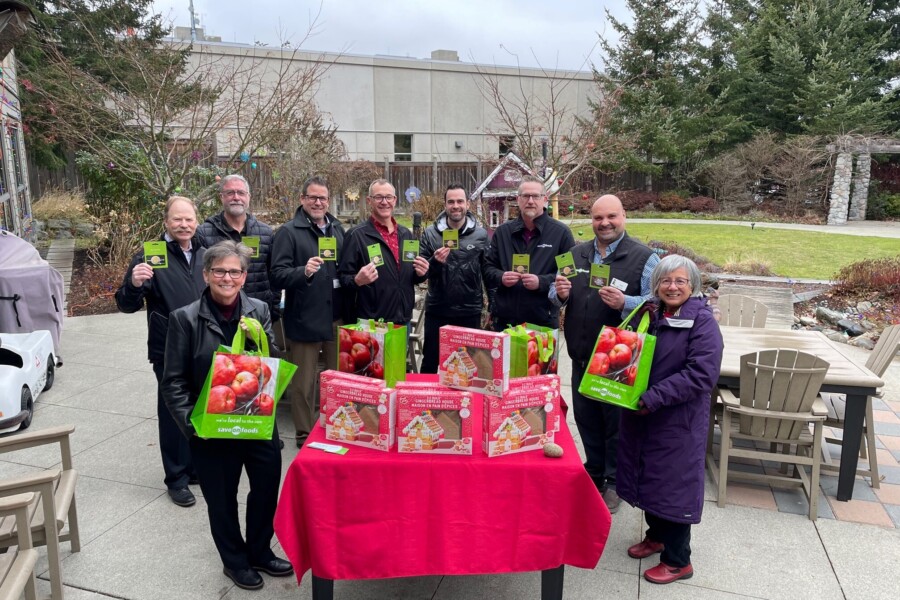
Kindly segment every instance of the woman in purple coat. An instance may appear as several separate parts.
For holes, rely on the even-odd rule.
[[[640,398],[638,411],[622,411],[618,449],[617,492],[623,500],[644,511],[648,527],[644,540],[628,549],[629,556],[640,560],[661,551],[660,563],[644,572],[645,580],[663,584],[692,577],[690,539],[691,525],[700,522],[704,498],[704,463],[711,394],[719,375],[723,344],[719,327],[701,291],[700,271],[693,261],[678,255],[669,255],[661,261],[652,273],[651,288],[658,302],[651,315],[650,333],[658,337],[647,390]]]

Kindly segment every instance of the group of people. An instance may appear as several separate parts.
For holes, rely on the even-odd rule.
[[[717,379],[723,341],[702,293],[699,271],[692,261],[679,256],[660,256],[625,232],[626,214],[617,196],[602,195],[591,206],[593,238],[577,245],[569,228],[547,214],[547,194],[541,179],[525,175],[517,191],[518,216],[498,226],[492,236],[476,221],[463,185],[453,184],[444,193],[443,212],[421,233],[418,255],[408,260],[401,251],[414,234],[394,219],[397,197],[393,184],[380,178],[368,187],[369,219],[348,230],[329,211],[330,198],[327,180],[313,176],[303,184],[295,217],[274,231],[249,213],[250,189],[244,177],[229,174],[219,184],[223,210],[198,226],[194,203],[177,195],[167,201],[164,224],[169,267],[155,270],[137,253],[115,297],[121,311],[134,312],[146,303],[148,318],[148,355],[158,382],[159,435],[166,485],[173,503],[190,507],[196,501],[188,486],[198,482],[207,500],[211,530],[227,576],[245,590],[263,586],[259,571],[278,576],[291,574],[291,565],[270,551],[281,464],[278,430],[271,441],[204,440],[196,436],[189,420],[218,344],[229,344],[243,314],[259,320],[272,340],[271,321],[282,319],[287,359],[299,367],[288,390],[297,447],[302,447],[317,419],[319,353],[328,369],[337,369],[337,327],[358,318],[374,318],[405,326],[412,318],[416,284],[427,281],[422,372],[437,373],[439,328],[450,324],[479,329],[486,298],[490,328],[496,331],[525,322],[558,329],[561,309],[565,310],[564,336],[572,365],[572,409],[586,455],[585,467],[611,513],[618,511],[620,498],[645,511],[648,527],[646,538],[627,551],[635,559],[662,552],[660,564],[644,573],[648,580],[661,584],[691,576],[690,525],[699,522],[703,499],[703,460],[709,411],[709,395]],[[580,395],[577,391],[602,326],[616,326],[641,303],[652,316],[650,333],[658,337],[649,388],[636,411],[627,411]],[[247,538],[243,539],[238,520],[237,486],[244,467],[252,484],[247,507]],[[609,280],[599,290],[589,285],[591,264],[609,265]],[[555,258],[568,251],[573,254],[577,277],[559,275]],[[513,268],[513,255],[528,255],[528,272]],[[453,245],[445,243],[445,230],[456,230]],[[251,250],[242,241],[254,237]],[[278,308],[284,290],[283,311]]]

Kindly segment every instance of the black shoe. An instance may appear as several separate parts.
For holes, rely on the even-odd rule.
[[[252,569],[263,572],[274,577],[285,577],[291,575],[293,572],[293,568],[290,562],[284,559],[275,557],[261,564],[252,566]]]
[[[228,578],[232,580],[234,584],[240,588],[248,590],[257,590],[263,588],[264,581],[257,571],[251,568],[232,570],[226,567],[222,571]]]
[[[302,448],[308,436],[306,435],[297,434],[296,441],[297,449]]]
[[[280,439],[279,440],[279,448],[283,450],[284,448],[284,441]]]
[[[183,507],[188,507],[192,506],[196,503],[196,499],[192,492],[186,487],[182,488],[168,490],[169,495],[174,504]]]

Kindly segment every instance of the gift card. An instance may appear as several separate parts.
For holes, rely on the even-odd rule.
[[[256,236],[247,236],[242,238],[241,242],[246,246],[252,250],[251,258],[259,258],[260,254],[260,238]]]
[[[420,248],[420,244],[418,240],[403,240],[402,257],[403,262],[413,262],[419,254]]]
[[[459,246],[458,238],[459,240],[459,231],[455,229],[447,229],[442,232],[443,246],[452,249],[457,249]]]
[[[528,274],[530,271],[530,255],[526,254],[512,254],[512,270],[521,275]]]
[[[577,275],[577,271],[575,265],[573,256],[571,252],[567,252],[555,257],[555,259],[559,274],[567,278],[572,278]]]
[[[318,237],[318,243],[319,257],[326,261],[336,261],[337,251],[337,241],[335,237]]]
[[[153,269],[167,268],[167,247],[165,241],[158,240],[156,241],[149,241],[144,243],[144,261],[150,264]]]
[[[610,273],[610,269],[609,265],[599,264],[592,264],[590,272],[590,287],[599,289],[608,285]]]
[[[384,262],[381,245],[378,243],[376,243],[371,245],[367,246],[367,250],[370,262],[377,267],[383,266]]]

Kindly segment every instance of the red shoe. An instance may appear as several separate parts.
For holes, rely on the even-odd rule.
[[[657,584],[667,584],[682,579],[688,579],[692,577],[693,573],[693,569],[690,564],[682,568],[672,567],[661,562],[655,567],[651,568],[644,572],[644,578],[650,582]]]
[[[664,544],[650,540],[649,538],[645,537],[643,541],[630,547],[627,552],[630,557],[637,559],[643,559],[660,552],[664,549]]]

